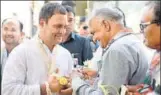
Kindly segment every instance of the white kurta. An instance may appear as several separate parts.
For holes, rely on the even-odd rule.
[[[47,81],[47,64],[46,60],[43,56],[35,40],[31,39],[33,40],[27,41],[18,46],[11,52],[9,57],[6,63],[3,74],[2,85],[2,95],[40,95],[40,84],[45,83],[43,82]],[[60,67],[59,68],[60,73],[63,75],[67,75],[70,73],[71,73],[73,66],[73,61],[70,53],[64,48],[60,46],[58,46],[56,56],[56,66]]]

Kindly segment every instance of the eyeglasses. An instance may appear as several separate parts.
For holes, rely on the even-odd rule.
[[[158,24],[160,22],[155,20],[154,21],[143,23],[140,24],[141,33],[144,33],[144,29],[148,26],[152,24]]]
[[[86,30],[88,29],[88,26],[83,26],[83,29]]]

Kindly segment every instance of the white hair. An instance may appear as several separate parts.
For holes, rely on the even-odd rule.
[[[99,17],[106,20],[113,20],[117,22],[122,25],[124,25],[124,17],[122,13],[118,10],[115,8],[109,7],[105,7],[107,8],[96,9],[93,11],[91,16],[90,17],[89,19],[88,17],[88,22],[94,17]]]

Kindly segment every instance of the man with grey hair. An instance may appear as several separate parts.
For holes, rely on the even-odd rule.
[[[122,84],[131,84],[131,85],[140,83],[141,81],[144,77],[146,73],[148,67],[147,60],[143,47],[144,47],[142,42],[131,32],[123,31],[126,30],[126,29],[123,22],[123,17],[121,13],[118,10],[110,8],[104,8],[96,10],[89,22],[90,29],[96,40],[100,41],[102,52],[101,60],[97,61],[99,69],[99,77],[98,86],[95,88],[93,88],[83,80],[82,79],[83,75],[80,72],[76,71],[71,74],[72,80],[72,86],[74,93],[75,91],[77,95],[120,95],[119,92],[120,88]],[[88,74],[88,72],[85,73]]]

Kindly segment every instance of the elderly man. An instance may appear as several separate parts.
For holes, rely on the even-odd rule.
[[[146,56],[144,52],[143,45],[137,37],[130,32],[124,32],[125,26],[124,28],[123,18],[122,14],[117,10],[116,9],[108,8],[103,8],[95,11],[95,12],[91,18],[89,23],[90,29],[93,34],[95,39],[100,41],[100,42],[102,49],[102,54],[101,59],[98,63],[99,71],[100,71],[98,84],[97,88],[93,88],[88,84],[84,81],[83,81],[81,77],[82,77],[81,73],[80,73],[76,71],[72,73],[72,87],[74,92],[79,95],[119,95],[119,93],[118,92],[122,84],[137,84],[141,82],[140,80],[142,80],[145,76],[148,66]]]
[[[5,66],[2,81],[2,95],[52,95],[55,93],[59,92],[61,87],[60,87],[59,81],[55,79],[57,78],[50,76],[55,73],[59,73],[59,75],[66,76],[70,74],[73,66],[73,63],[71,55],[67,50],[59,45],[57,44],[62,40],[62,36],[66,28],[67,24],[67,17],[66,10],[63,6],[56,3],[46,3],[42,8],[39,15],[39,25],[40,29],[39,35],[34,38],[31,40],[25,42],[14,49],[11,53]]]
[[[23,31],[23,25],[19,20],[12,18],[6,18],[8,19],[4,19],[2,23],[2,37],[5,45],[2,49],[1,47],[1,59],[2,71],[2,73],[7,59],[11,51],[18,45],[19,45],[22,38],[24,34],[22,31]]]
[[[144,85],[140,84],[133,86],[127,86],[128,90],[128,94],[127,92],[128,95],[134,94],[132,95],[138,94],[136,95],[141,95],[145,94],[150,95],[160,95],[161,93],[160,76],[160,37],[161,39],[160,34],[161,16],[160,1],[149,1],[143,9],[142,13],[141,20],[140,28],[145,37],[145,45],[148,46],[148,47],[156,50],[156,52],[151,62],[150,67],[148,73],[143,82]]]

